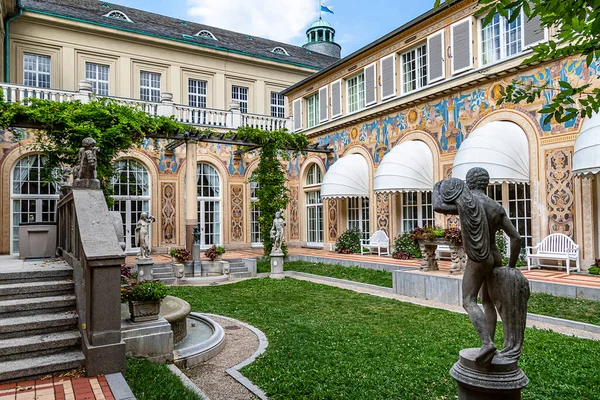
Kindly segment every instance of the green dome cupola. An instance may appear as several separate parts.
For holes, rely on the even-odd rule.
[[[320,18],[318,20],[312,23],[306,32],[307,38],[307,43],[302,46],[308,50],[340,59],[341,53],[341,46],[335,42],[335,29],[326,21]]]

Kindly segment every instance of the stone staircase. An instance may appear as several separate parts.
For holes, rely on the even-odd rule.
[[[152,268],[152,278],[158,280],[167,285],[175,284],[176,278],[174,273],[171,264],[162,264],[156,265]]]
[[[230,277],[231,279],[240,278],[246,278],[251,277],[251,273],[249,272],[247,267],[242,259],[226,259],[229,263]]]
[[[78,329],[78,320],[72,270],[66,263],[50,268],[33,267],[14,271],[0,271],[0,383],[58,374],[84,365],[84,356],[81,350],[81,336]]]

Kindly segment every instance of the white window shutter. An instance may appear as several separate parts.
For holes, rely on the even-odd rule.
[[[341,80],[337,80],[331,84],[331,100],[332,118],[336,118],[342,114],[342,93]]]
[[[469,17],[456,23],[451,26],[452,63],[452,73],[455,74],[465,71],[473,67],[472,31],[472,18]]]
[[[534,17],[530,19],[523,13],[521,17],[523,18],[522,40],[524,49],[531,47],[539,43],[547,40],[547,29],[542,26],[541,19],[539,15]]]
[[[328,105],[329,101],[328,94],[328,88],[329,87],[325,86],[319,89],[319,120],[320,122],[324,122],[328,120]]]
[[[298,131],[302,129],[302,98],[293,101],[293,130],[294,132]]]
[[[396,55],[392,53],[392,55],[382,58],[380,62],[381,72],[381,94],[382,100],[392,97],[396,95]]]
[[[376,63],[373,63],[364,68],[365,80],[365,105],[368,106],[377,102],[376,85]]]
[[[428,82],[431,83],[441,80],[445,78],[444,36],[444,32],[443,30],[428,37],[427,42],[427,54]]]

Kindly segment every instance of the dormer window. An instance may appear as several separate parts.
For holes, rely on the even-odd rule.
[[[218,40],[217,39],[210,31],[206,30],[201,30],[203,31],[199,31],[195,36],[202,38],[214,40]]]
[[[129,22],[133,22],[126,14],[122,12],[117,10],[113,10],[103,16],[105,17],[114,18],[114,19],[123,20]]]
[[[277,54],[289,56],[289,54],[284,48],[280,47],[275,47],[272,51],[272,53]]]

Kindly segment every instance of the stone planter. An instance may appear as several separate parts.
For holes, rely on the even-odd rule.
[[[151,300],[147,301],[129,301],[130,319],[134,322],[141,322],[146,321],[157,320],[159,315],[161,302],[162,301]]]
[[[438,261],[436,257],[436,252],[438,245],[446,245],[450,247],[451,263],[450,274],[462,273],[465,270],[467,258],[463,246],[454,244],[443,238],[438,238],[429,240],[419,239],[418,241],[423,258],[421,262],[420,270],[425,271],[434,271],[439,270],[438,265]]]

